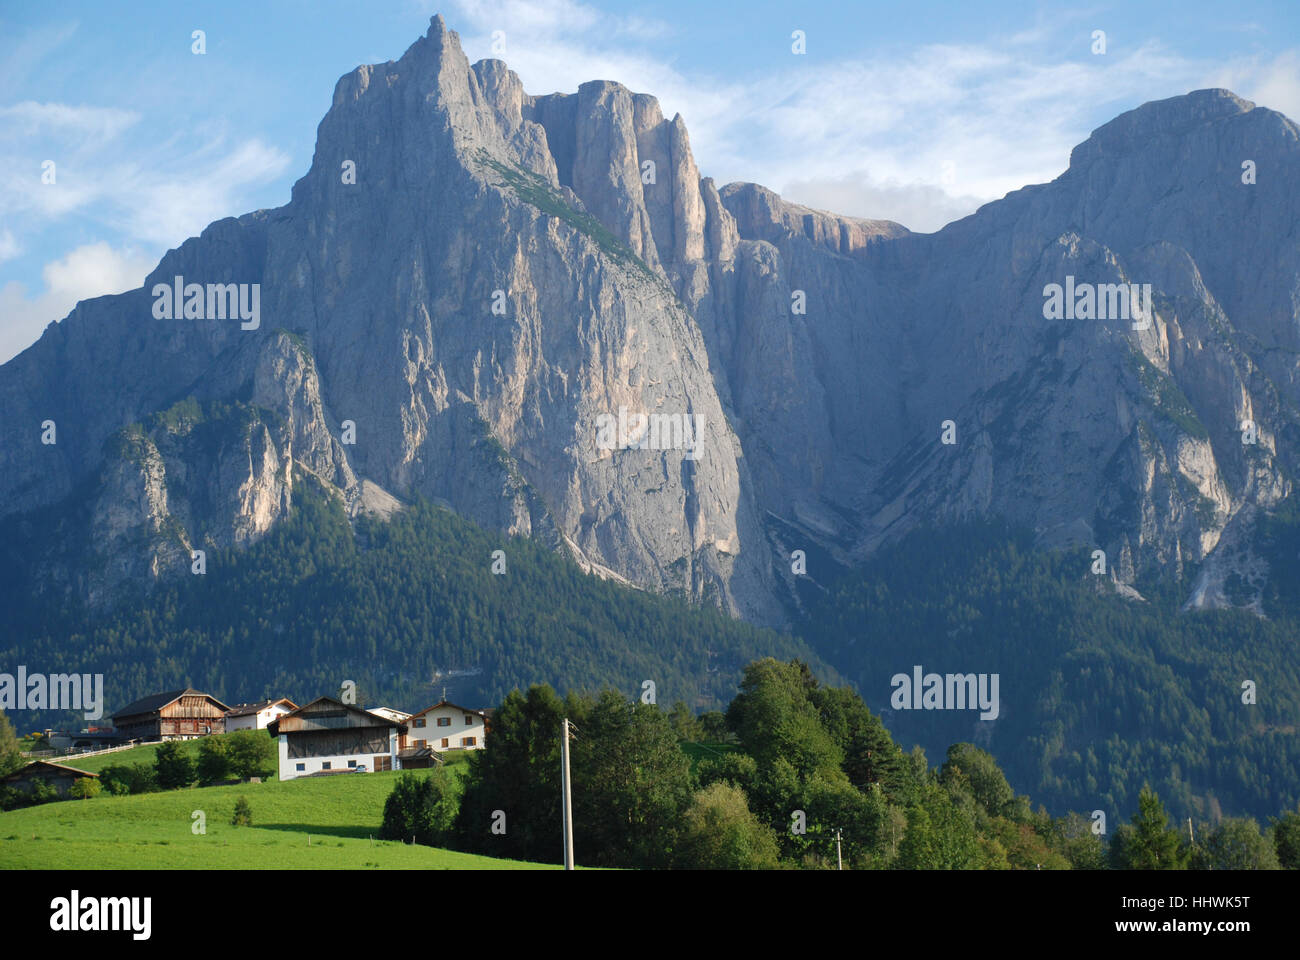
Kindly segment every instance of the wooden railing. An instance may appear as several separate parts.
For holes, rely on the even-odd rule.
[[[29,758],[36,759],[48,757],[87,757],[127,750],[150,743],[156,743],[162,741],[135,741],[97,750],[85,750],[74,748],[68,748],[57,750],[23,751],[22,755]]]

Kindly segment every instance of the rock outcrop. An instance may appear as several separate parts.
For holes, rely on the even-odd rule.
[[[1294,122],[1221,91],[1202,91],[1132,110],[1093,133],[1055,182],[1024,188],[933,235],[799,207],[752,183],[718,188],[695,167],[683,118],[665,119],[655,99],[600,80],[569,95],[531,96],[501,61],[469,62],[439,17],[399,61],[361,67],[339,80],[309,169],[284,207],[219,221],[166,255],[138,291],[84,302],[0,371],[0,504],[32,522],[61,501],[93,503],[85,530],[101,563],[92,577],[63,577],[94,597],[184,567],[198,544],[239,545],[257,539],[292,507],[295,484],[307,477],[339,493],[351,509],[389,514],[410,496],[437,498],[478,523],[566,548],[591,572],[707,600],[758,622],[782,623],[799,603],[789,553],[800,548],[826,558],[813,580],[855,563],[916,525],[991,513],[1034,526],[1047,544],[1090,544],[1108,552],[1117,583],[1199,567],[1196,603],[1221,602],[1224,563],[1205,562],[1226,537],[1248,554],[1250,518],[1290,495],[1300,414],[1300,147]],[[180,276],[187,283],[258,285],[261,311],[255,326],[223,313],[160,320],[152,291]],[[1044,288],[1150,283],[1153,316],[1047,318]],[[41,442],[46,420],[57,425],[56,443]],[[1247,160],[1259,181],[1242,182]]]

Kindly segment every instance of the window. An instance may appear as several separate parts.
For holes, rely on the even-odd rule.
[[[327,770],[331,769],[331,762],[327,761],[322,763],[322,770]]]
[[[348,761],[348,767],[351,768],[355,768],[356,766],[356,762],[355,760],[352,760]]]
[[[426,725],[426,718],[417,718],[414,722],[414,726],[417,728],[424,728]]]
[[[437,720],[437,726],[442,727],[446,726],[450,726],[450,717],[438,717]]]
[[[465,725],[473,725],[473,717],[469,715],[465,715],[464,719]]]
[[[464,747],[474,747],[476,744],[476,737],[463,737],[460,744]]]
[[[305,772],[305,763],[300,762],[296,764],[296,771],[301,772]]]
[[[448,738],[441,738],[441,748],[448,748],[449,744]]]
[[[415,740],[415,747],[418,749],[426,748],[428,745],[428,740]]]

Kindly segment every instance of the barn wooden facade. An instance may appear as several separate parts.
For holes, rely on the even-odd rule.
[[[279,740],[279,779],[286,780],[299,777],[350,772],[371,772],[398,768],[399,737],[407,731],[406,725],[328,697],[322,697],[273,721],[266,729]]]
[[[125,739],[158,740],[189,739],[225,731],[225,716],[230,708],[212,696],[190,688],[153,695],[134,702],[113,715],[114,726]]]
[[[43,760],[36,760],[0,779],[0,784],[28,794],[34,792],[36,780],[42,781],[48,786],[54,788],[60,795],[66,795],[72,784],[81,779],[97,778],[98,774],[90,773],[60,764]]]

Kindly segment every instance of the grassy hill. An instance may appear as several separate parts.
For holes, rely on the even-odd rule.
[[[385,800],[398,773],[373,773],[282,782],[277,781],[53,803],[0,814],[0,869],[247,869],[270,868],[307,869],[377,868],[402,869],[548,869],[556,865],[528,863],[370,839],[379,832]],[[239,796],[249,799],[254,827],[233,827],[229,822]],[[151,746],[78,762],[85,769],[97,760],[127,757],[136,763]],[[205,812],[206,835],[192,833],[193,811]]]
[[[152,766],[155,761],[157,750],[161,744],[151,743],[124,750],[84,757],[75,755],[50,757],[45,759],[92,773],[100,773],[106,767],[113,765],[142,763]],[[188,753],[192,760],[197,759],[199,740],[179,741],[182,750]],[[220,738],[228,735],[222,734],[213,736]]]

